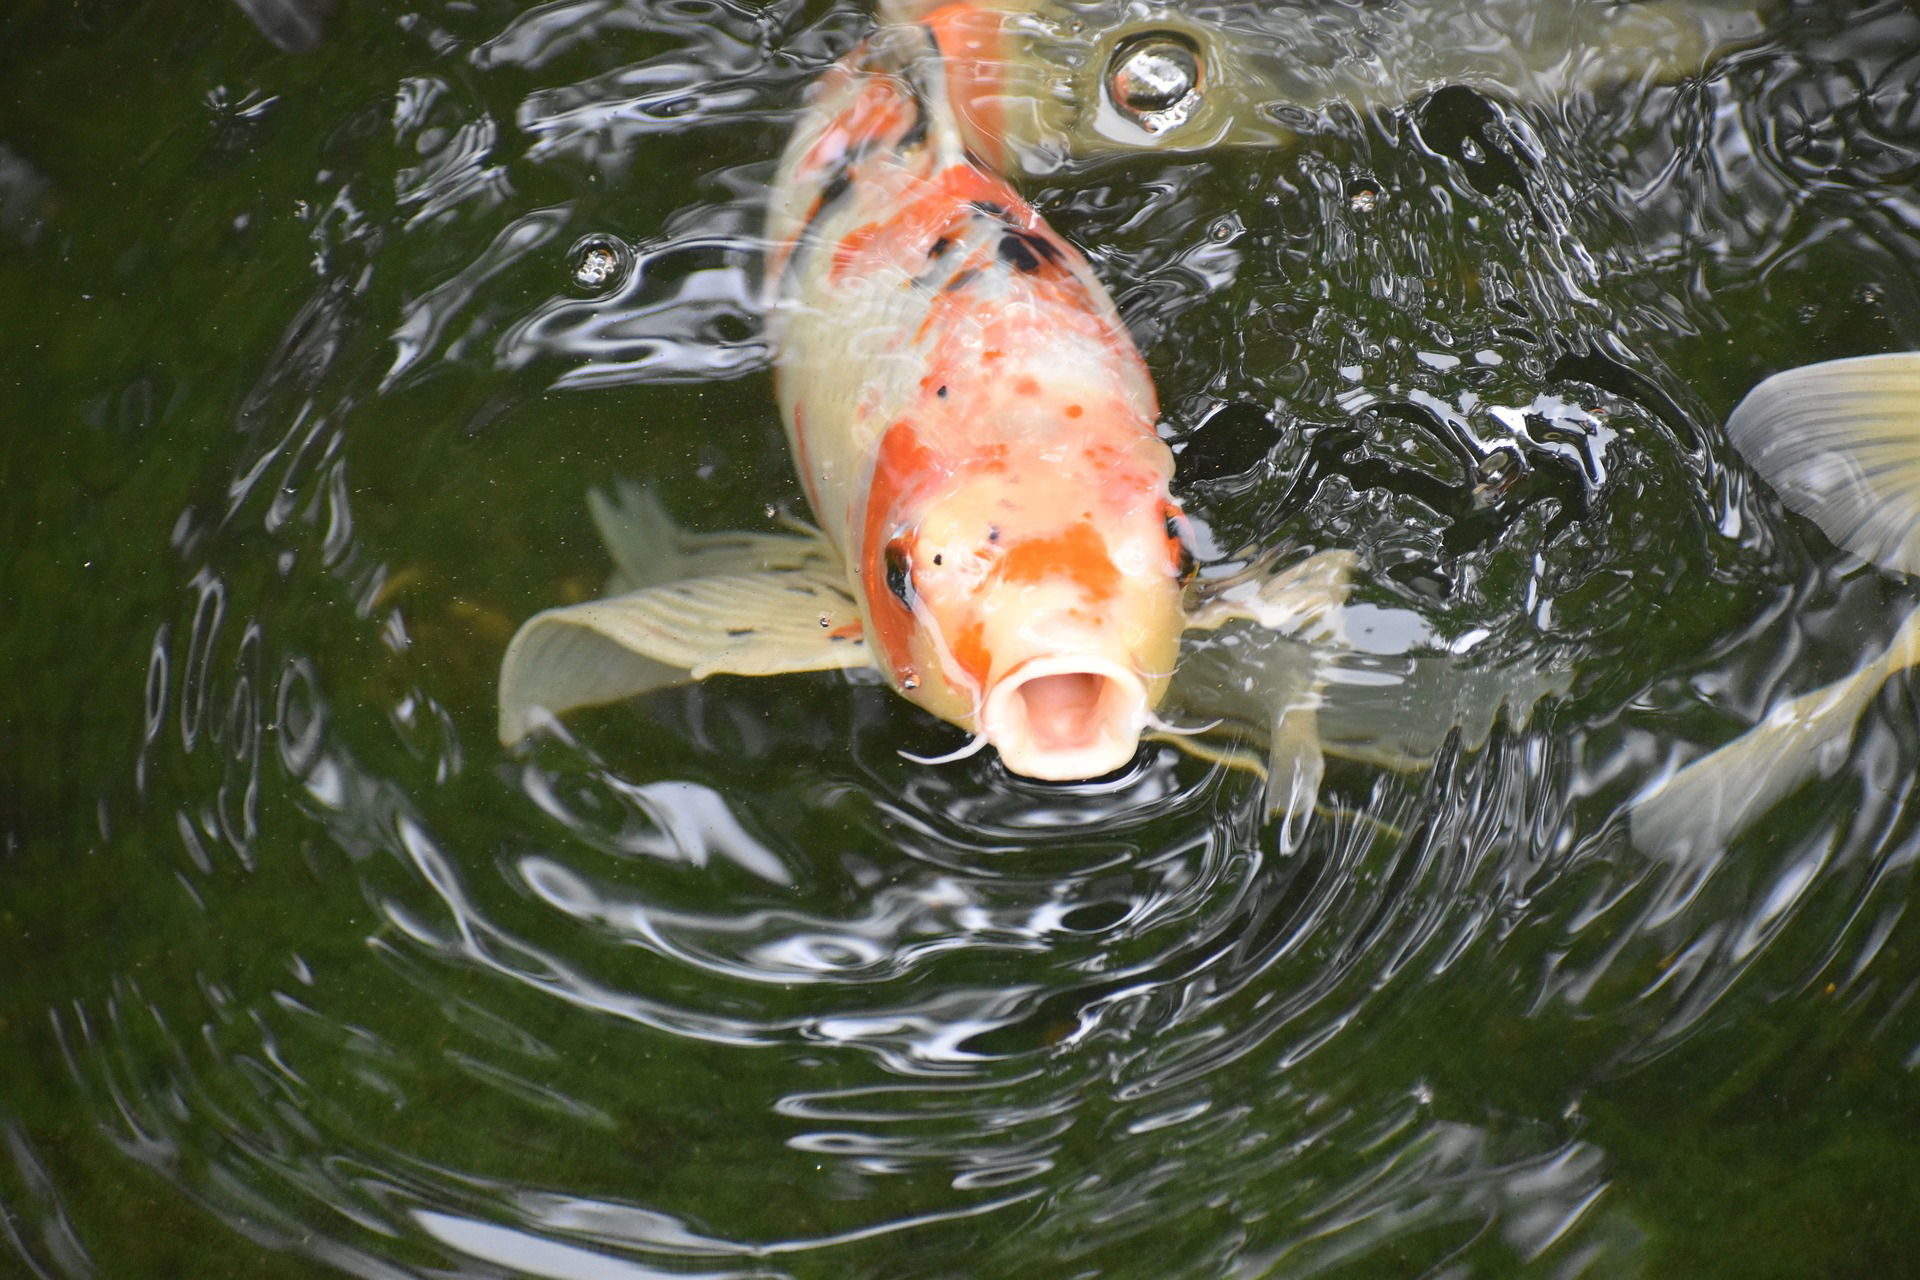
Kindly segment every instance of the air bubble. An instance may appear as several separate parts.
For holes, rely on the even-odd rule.
[[[576,243],[569,254],[571,280],[578,288],[595,293],[604,292],[618,286],[629,273],[633,255],[621,241],[607,236],[590,236]]]
[[[1200,103],[1202,67],[1196,50],[1182,37],[1170,32],[1155,32],[1130,39],[1115,52],[1107,81],[1107,92],[1112,105],[1121,115],[1147,132],[1159,132],[1185,123]]]

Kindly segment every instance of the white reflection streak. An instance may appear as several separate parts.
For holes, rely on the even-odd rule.
[[[520,1230],[430,1210],[415,1209],[412,1216],[429,1235],[459,1251],[503,1267],[517,1275],[545,1277],[554,1280],[672,1280],[676,1277],[697,1276],[712,1280],[746,1275],[741,1271],[707,1272],[663,1271],[604,1253],[554,1241]]]
[[[685,1280],[689,1275],[704,1280],[759,1280],[769,1274],[763,1270],[688,1271],[678,1266],[670,1273],[610,1254],[556,1241],[529,1232],[434,1210],[411,1209],[414,1220],[435,1239],[467,1254],[509,1268],[516,1274],[542,1277],[548,1280]],[[745,1257],[764,1258],[830,1249],[907,1230],[984,1216],[1042,1195],[1044,1188],[1036,1188],[969,1206],[896,1219],[827,1236],[756,1244],[732,1244],[702,1237],[701,1243],[730,1249]]]

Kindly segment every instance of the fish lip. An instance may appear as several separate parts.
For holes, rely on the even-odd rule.
[[[1018,664],[994,682],[983,702],[979,722],[980,732],[998,752],[1004,765],[1016,774],[1047,781],[1082,781],[1114,772],[1132,761],[1150,714],[1147,684],[1133,666],[1095,653],[1071,652],[1034,657]],[[1038,684],[1062,677],[1092,677],[1101,683],[1091,693],[1091,706],[1083,713],[1066,713],[1068,732],[1051,732],[1037,721],[1047,710],[1036,695],[1045,687],[1056,692],[1064,687]],[[1079,695],[1083,690],[1064,685],[1065,692]]]

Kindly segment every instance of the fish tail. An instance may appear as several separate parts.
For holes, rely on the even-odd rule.
[[[1781,373],[1760,384],[1738,405],[1728,423],[1729,439],[1789,507],[1811,520],[1836,544],[1891,571],[1920,577],[1920,352],[1830,361]],[[1630,812],[1631,835],[1639,848],[1679,856],[1716,851],[1765,810],[1805,781],[1836,768],[1863,710],[1890,678],[1920,664],[1920,609],[1914,610],[1884,649],[1846,678],[1780,705],[1743,736],[1681,769],[1635,801]]]
[[[1890,677],[1920,664],[1920,609],[1914,610],[1886,648],[1847,677],[1773,708],[1761,723],[1715,751],[1688,764],[1633,802],[1629,817],[1632,840],[1641,850],[1679,859],[1714,853],[1782,798],[1815,776],[1829,774],[1840,764],[1860,715]]]
[[[1726,425],[1733,444],[1778,493],[1786,506],[1810,519],[1837,544],[1883,568],[1920,577],[1920,354],[1912,352],[1837,360],[1785,371],[1762,382],[1737,407]]]

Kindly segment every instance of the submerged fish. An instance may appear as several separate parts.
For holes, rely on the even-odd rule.
[[[1007,162],[1033,173],[1051,172],[1065,160],[1117,152],[1289,146],[1317,113],[1334,106],[1361,111],[1397,107],[1448,84],[1487,87],[1516,102],[1562,103],[1570,93],[1640,80],[1669,80],[1698,72],[1722,55],[1761,36],[1763,5],[1749,0],[1399,0],[1348,6],[1281,0],[1236,5],[1178,6],[1131,0],[1084,0],[1069,7],[1052,0],[994,0],[969,18],[968,56],[994,66],[992,77],[960,83],[954,104],[968,143],[1007,151]]]
[[[1726,427],[1734,445],[1790,509],[1809,518],[1837,545],[1888,571],[1920,580],[1920,353],[1901,353],[1839,360],[1789,370],[1763,381],[1737,406]],[[1892,676],[1920,664],[1920,609],[1913,610],[1887,644],[1847,677],[1779,705],[1747,733],[1656,783],[1633,802],[1629,817],[1634,842],[1646,850],[1680,857],[1714,852],[1788,793],[1817,774],[1834,770],[1864,709]]]

